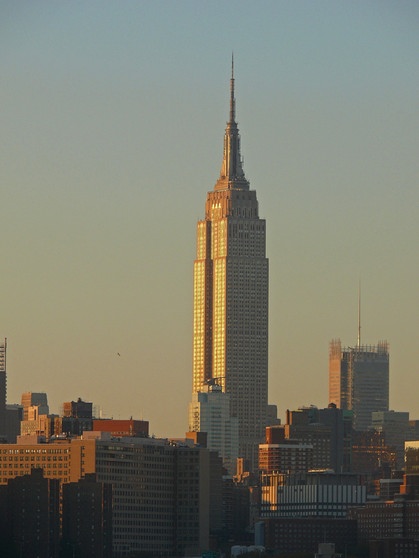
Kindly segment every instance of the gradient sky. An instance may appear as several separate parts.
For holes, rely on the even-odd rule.
[[[1,83],[0,170],[1,292],[0,337],[8,337],[8,403],[19,402],[22,391],[47,391],[51,411],[58,412],[63,402],[80,397],[93,402],[107,417],[148,419],[151,432],[159,436],[182,436],[187,428],[187,409],[191,388],[192,325],[192,287],[196,221],[203,218],[206,195],[218,179],[228,107],[231,52],[235,55],[237,111],[246,176],[258,194],[260,213],[267,221],[267,254],[270,260],[270,402],[277,404],[280,418],[286,410],[313,403],[323,408],[328,402],[328,341],[339,336],[346,347],[356,343],[358,280],[362,285],[362,343],[373,344],[386,338],[390,345],[390,408],[410,412],[411,418],[419,419],[419,156],[418,92],[419,6],[417,1],[172,1],[4,1],[0,2],[0,69]]]

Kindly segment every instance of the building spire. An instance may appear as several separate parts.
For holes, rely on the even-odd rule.
[[[219,179],[216,184],[215,189],[219,190],[224,189],[249,189],[249,184],[245,177],[240,151],[240,137],[238,127],[235,119],[236,115],[235,87],[234,70],[234,55],[232,53],[230,87],[230,109],[229,120],[226,127],[224,138],[223,160]]]

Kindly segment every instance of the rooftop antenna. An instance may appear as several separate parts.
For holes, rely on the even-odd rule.
[[[357,345],[358,349],[360,348],[361,344],[361,283],[359,278],[358,295],[358,330]]]
[[[235,120],[235,108],[234,87],[234,54],[232,51],[232,62],[231,69],[230,90],[230,122],[234,122]]]

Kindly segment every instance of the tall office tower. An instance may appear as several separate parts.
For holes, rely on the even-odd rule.
[[[7,339],[4,339],[4,341],[0,343],[0,411],[4,411],[6,408],[6,395],[7,390],[6,367],[6,361],[7,343]]]
[[[267,411],[268,375],[268,263],[265,246],[265,220],[259,218],[257,197],[245,176],[240,151],[240,137],[235,115],[234,74],[232,66],[232,76],[230,82],[230,116],[225,130],[223,159],[220,176],[213,190],[207,193],[205,219],[197,223],[197,252],[194,268],[193,393],[199,392],[204,384],[214,379],[230,397],[232,415],[239,419],[239,455],[249,460],[252,465],[257,466],[258,443],[263,442]]]
[[[358,344],[354,347],[342,348],[340,339],[331,341],[329,353],[329,403],[334,403],[339,408],[353,411],[353,426],[355,430],[367,430],[372,424],[372,411],[389,411],[389,360],[388,343],[384,341],[380,342],[375,346],[370,346]]]

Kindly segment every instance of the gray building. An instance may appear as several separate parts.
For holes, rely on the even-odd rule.
[[[0,440],[9,443],[15,443],[20,431],[20,426],[23,415],[23,410],[21,406],[17,405],[7,405],[7,339],[4,339],[4,341],[0,342]]]
[[[219,385],[208,385],[202,387],[201,391],[193,394],[191,403],[189,405],[189,432],[205,432],[207,435],[207,448],[213,451],[217,451],[223,460],[223,463],[229,474],[234,475],[236,472],[238,453],[238,422],[237,417],[232,417],[230,410],[230,394],[224,393]]]
[[[148,438],[129,438],[112,439],[108,436],[101,435],[95,442],[95,468],[97,481],[112,484],[113,512],[113,550],[116,557],[139,551],[163,557],[199,555],[208,550],[211,525],[211,505],[219,510],[221,505],[214,501],[217,493],[221,499],[221,460],[208,449],[179,442]],[[97,437],[98,432],[86,433],[87,439]],[[212,475],[212,470],[220,472],[217,476]]]
[[[372,427],[379,432],[383,432],[386,445],[395,450],[397,466],[400,469],[404,467],[404,448],[405,442],[408,438],[409,428],[409,412],[398,412],[391,410],[389,411],[376,411],[372,413]]]
[[[372,412],[379,411],[389,411],[389,360],[388,343],[383,341],[374,346],[366,345],[358,345],[354,347],[342,348],[340,340],[334,340],[330,343],[329,358],[329,403],[333,403],[340,409],[353,411],[353,426],[355,430],[366,430],[372,426]]]

